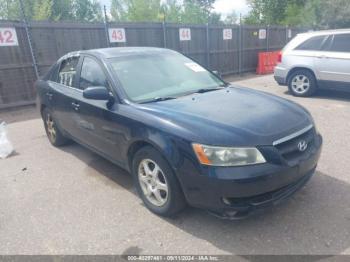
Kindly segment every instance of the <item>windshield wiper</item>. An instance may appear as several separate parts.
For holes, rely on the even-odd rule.
[[[168,97],[156,97],[152,99],[146,101],[143,103],[157,102],[169,100],[176,99],[176,97],[166,96]]]
[[[217,88],[205,88],[196,90],[194,93],[204,93],[214,91],[224,89],[221,87]]]

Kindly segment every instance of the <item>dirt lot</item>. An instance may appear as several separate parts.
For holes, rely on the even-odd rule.
[[[170,254],[345,254],[350,254],[350,101],[350,94],[324,92],[313,98],[295,98],[286,93],[286,88],[278,87],[270,75],[237,81],[238,85],[257,89],[268,92],[296,101],[310,110],[314,116],[318,128],[324,138],[324,147],[317,173],[309,183],[288,202],[265,213],[240,221],[230,221],[220,220],[200,210],[190,208],[173,219],[164,219],[152,214],[144,207],[134,191],[131,178],[127,173],[77,144],[60,149],[52,147],[46,138],[41,120],[32,107],[10,112],[0,112],[0,118],[9,122],[9,134],[17,153],[5,160],[0,160],[0,254]]]

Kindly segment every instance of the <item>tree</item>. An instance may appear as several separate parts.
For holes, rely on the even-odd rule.
[[[236,24],[238,20],[238,16],[236,12],[234,11],[231,12],[231,13],[227,15],[224,21],[225,24]]]
[[[102,20],[102,12],[101,7],[97,0],[23,0],[24,8],[27,19],[32,20],[45,20],[60,21],[64,20],[87,21],[95,21]],[[0,0],[0,18],[5,19],[21,19],[19,0]]]
[[[317,29],[350,27],[350,0],[331,0],[333,1],[325,0],[249,0],[249,3],[252,9],[250,13],[244,19],[245,23],[252,24],[279,24],[291,26],[302,26],[311,27]]]
[[[316,28],[326,29],[329,28],[343,28],[350,27],[350,1],[346,0],[334,0],[330,1],[322,0],[310,0],[307,4],[304,9],[304,13],[302,23],[304,25]]]
[[[73,8],[74,16],[75,20],[82,21],[101,21],[102,19],[102,10],[100,4],[95,0],[75,0],[73,3]]]
[[[181,20],[182,7],[178,2],[177,0],[167,0],[166,2],[162,4],[161,9],[162,14],[164,14],[164,20],[166,20],[168,22],[179,23]]]
[[[290,1],[286,0],[249,0],[248,3],[252,9],[251,11],[245,19],[246,23],[269,24],[280,24],[284,20],[285,16],[285,11]]]
[[[159,21],[161,16],[159,16],[161,9],[161,0],[112,0],[111,9],[111,14],[113,19],[117,21],[133,21],[137,22],[154,21]]]
[[[52,17],[52,9],[53,1],[51,0],[38,0],[33,3],[33,7],[32,18],[34,20],[46,20]]]
[[[50,20],[57,21],[74,20],[73,4],[73,0],[53,0],[52,5],[52,13],[50,19]]]

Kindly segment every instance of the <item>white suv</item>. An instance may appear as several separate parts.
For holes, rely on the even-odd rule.
[[[275,68],[274,75],[276,81],[281,85],[287,85],[291,93],[296,96],[311,96],[319,88],[323,88],[343,90],[350,90],[350,29],[344,29],[340,30],[311,32],[297,35],[291,42],[287,44],[278,57],[279,63]]]

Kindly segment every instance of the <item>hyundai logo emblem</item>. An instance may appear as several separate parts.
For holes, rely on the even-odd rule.
[[[298,146],[299,151],[303,152],[307,149],[308,145],[306,141],[305,140],[301,140],[298,144],[297,146]]]

